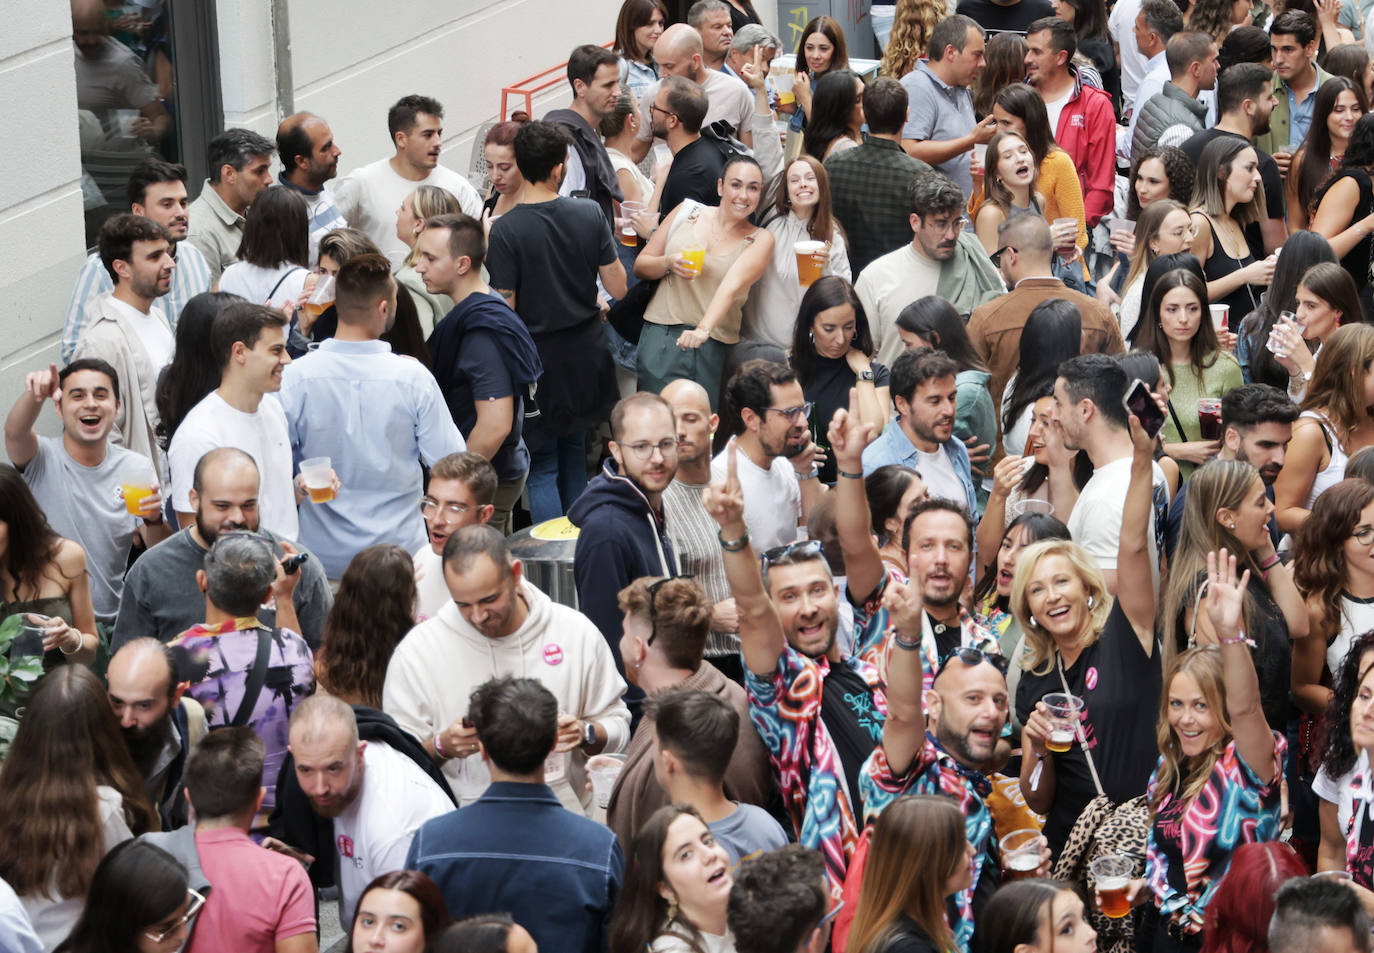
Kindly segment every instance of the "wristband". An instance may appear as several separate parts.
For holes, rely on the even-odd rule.
[[[819,475],[819,468],[813,465],[813,466],[809,472],[803,473],[799,471],[794,471],[799,482],[811,479],[816,479]]]
[[[81,651],[84,646],[84,638],[78,630],[78,644],[77,648],[69,652],[60,644],[58,646],[60,652],[65,656],[73,656]]]
[[[1219,638],[1218,642],[1222,645],[1244,644],[1253,649],[1257,649],[1257,643],[1252,639],[1248,638],[1243,630],[1237,630],[1236,636],[1228,638]]]
[[[718,529],[717,535],[722,549],[727,552],[739,552],[749,545],[750,539],[749,535],[747,531],[737,539],[731,540],[726,540]]]
[[[836,469],[838,476],[843,478],[855,480],[863,480],[864,476],[862,472],[850,472]]]
[[[1276,552],[1271,557],[1260,564],[1259,567],[1262,573],[1266,573],[1281,562],[1279,557]]]
[[[435,751],[443,760],[450,760],[450,758],[443,749],[441,738],[442,732],[434,734],[433,743]]]

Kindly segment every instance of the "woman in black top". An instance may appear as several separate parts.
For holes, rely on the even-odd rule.
[[[1076,543],[1051,539],[1026,548],[1017,560],[1010,608],[1026,637],[1027,654],[1016,696],[1016,715],[1023,725],[1020,787],[1028,808],[1047,816],[1044,832],[1052,852],[1058,855],[1081,811],[1101,789],[1116,805],[1144,793],[1157,752],[1153,712],[1160,694],[1161,670],[1154,634],[1155,609],[1147,535],[1151,530],[1153,441],[1132,417],[1130,423],[1134,451],[1119,536],[1117,578],[1121,583],[1114,603],[1093,558]],[[1047,747],[1051,726],[1043,696],[1067,690],[1085,701],[1075,745],[1063,753],[1049,754]]]
[[[1196,173],[1192,218],[1196,231],[1191,251],[1202,263],[1207,281],[1207,297],[1210,304],[1229,304],[1229,330],[1234,332],[1243,317],[1256,308],[1262,291],[1271,281],[1276,261],[1275,257],[1257,258],[1247,243],[1244,229],[1251,223],[1266,217],[1266,205],[1256,149],[1246,140],[1224,135],[1206,145],[1201,154]]]
[[[964,815],[955,801],[941,796],[915,795],[898,798],[877,817],[864,871],[857,908],[846,947],[853,953],[950,953],[956,948],[946,917],[946,897],[968,888],[972,884],[974,850],[966,838]]]
[[[794,328],[790,359],[807,402],[811,404],[811,427],[814,438],[828,456],[819,478],[826,483],[833,483],[836,475],[826,436],[829,423],[837,408],[848,408],[850,388],[857,389],[860,412],[865,422],[873,424],[875,437],[881,432],[889,417],[888,367],[872,361],[874,344],[863,306],[850,282],[838,276],[826,276],[815,281],[803,296]]]
[[[1317,199],[1317,206],[1309,228],[1327,238],[1345,270],[1355,277],[1357,284],[1363,288],[1369,281],[1371,259],[1374,259],[1374,241],[1370,238],[1374,229],[1374,181],[1370,178],[1374,167],[1374,113],[1367,113],[1356,123],[1337,174],[1324,185]]]

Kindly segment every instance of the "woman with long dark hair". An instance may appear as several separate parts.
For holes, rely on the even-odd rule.
[[[803,296],[793,331],[790,360],[806,399],[813,407],[811,425],[817,439],[823,441],[828,423],[837,409],[849,407],[849,393],[852,388],[857,391],[859,412],[864,421],[873,425],[875,434],[881,432],[889,418],[889,368],[873,361],[874,345],[864,308],[852,285],[843,278],[831,276],[816,280]],[[828,455],[820,474],[822,482],[834,483],[836,465]]]
[[[1333,177],[1321,188],[1316,201],[1316,210],[1311,219],[1310,228],[1327,238],[1343,266],[1362,286],[1370,280],[1370,268],[1374,253],[1374,178],[1374,113],[1366,113],[1356,123],[1338,169]]]
[[[1170,199],[1162,199],[1151,203],[1140,212],[1133,236],[1133,248],[1124,271],[1123,285],[1116,308],[1124,340],[1134,346],[1139,340],[1139,319],[1141,311],[1145,277],[1152,264],[1161,256],[1180,254],[1188,251],[1195,233],[1191,218],[1185,206]],[[1111,285],[1111,281],[1100,281],[1098,299],[1103,299],[1102,289]]]
[[[1371,59],[1370,53],[1363,43],[1356,42],[1337,46],[1327,51],[1320,64],[1325,71],[1333,76],[1349,78],[1352,82],[1358,99],[1361,113],[1370,111],[1371,100],[1370,95],[1374,90],[1374,63]]]
[[[795,245],[801,241],[821,242],[824,247],[812,257],[822,276],[835,276],[849,282],[851,273],[844,233],[833,213],[829,178],[822,163],[811,155],[802,154],[787,164],[774,206],[763,214],[762,225],[774,238],[770,264],[751,289],[743,309],[741,338],[750,341],[766,341],[785,348],[791,346],[799,307],[808,288],[801,284]]]
[[[36,932],[48,950],[69,934],[78,919],[101,857],[118,843],[158,827],[158,818],[144,791],[144,782],[129,754],[103,685],[84,665],[68,665],[55,669],[38,682],[0,772],[0,847],[0,877],[18,894]]]
[[[1248,382],[1265,383],[1284,391],[1289,385],[1290,371],[1267,345],[1284,312],[1297,312],[1296,296],[1298,284],[1308,268],[1319,263],[1337,261],[1337,257],[1326,238],[1314,231],[1298,231],[1288,237],[1269,286],[1260,298],[1258,307],[1242,320],[1238,329],[1236,355]]]
[[[1334,261],[1311,265],[1305,272],[1297,287],[1295,320],[1280,322],[1275,328],[1269,348],[1275,360],[1288,374],[1288,394],[1296,401],[1301,401],[1306,392],[1306,383],[1315,371],[1315,361],[1326,339],[1342,324],[1360,321],[1362,316],[1359,294],[1352,277]]]
[[[1088,919],[1083,900],[1072,886],[1058,881],[1043,879],[1029,879],[1006,884],[993,895],[984,907],[978,930],[978,953],[1095,953],[1097,935]]]
[[[975,81],[973,89],[975,114],[981,119],[993,114],[996,94],[1009,85],[1022,82],[1026,76],[1025,63],[1027,48],[1025,37],[1017,33],[1001,32],[987,38],[985,50],[985,67]]]
[[[1290,233],[1306,229],[1314,209],[1319,191],[1339,167],[1358,119],[1364,112],[1355,84],[1345,76],[1335,76],[1322,83],[1315,95],[1311,123],[1306,139],[1292,158],[1287,177],[1287,224]]]
[[[345,569],[324,627],[321,645],[313,660],[316,679],[327,692],[352,704],[382,709],[382,691],[389,660],[396,646],[415,623],[416,588],[412,558],[402,547],[392,544],[378,544],[359,551]]]
[[[989,256],[999,248],[998,227],[1015,215],[1029,211],[1042,217],[1045,199],[1038,189],[1039,166],[1023,135],[1009,130],[998,130],[989,141],[986,153],[986,169],[984,177],[985,199],[974,214],[975,230]]]
[[[98,642],[94,610],[90,592],[86,555],[80,544],[56,535],[22,476],[12,466],[0,465],[0,585],[0,619],[19,614],[45,617],[42,650],[45,668],[60,667],[64,661],[88,665],[96,658]]]
[[[194,296],[188,301],[177,323],[173,359],[163,370],[158,379],[155,396],[159,417],[157,432],[159,444],[166,451],[177,428],[188,412],[208,394],[219,387],[221,374],[210,345],[210,330],[214,318],[225,305],[240,299],[235,295],[219,292],[206,292]]]
[[[1058,367],[1061,363],[1079,355],[1082,341],[1081,317],[1077,307],[1061,299],[1052,299],[1037,306],[1028,317],[1019,341],[1019,357],[1017,369],[1009,379],[1000,398],[1000,410],[1003,448],[1008,455],[1022,455],[1025,451],[1026,441],[1032,418],[1032,405],[1047,388],[1052,390]]]
[[[624,0],[617,17],[613,50],[620,58],[620,79],[639,97],[658,80],[658,71],[652,56],[653,48],[669,20],[668,10],[662,0]]]
[[[1353,877],[1352,886],[1366,905],[1374,901],[1374,817],[1371,817],[1371,752],[1374,748],[1374,733],[1368,728],[1374,711],[1374,679],[1369,678],[1374,666],[1374,631],[1367,631],[1355,638],[1335,672],[1335,681],[1326,726],[1326,751],[1312,791],[1320,798],[1321,836],[1317,866],[1319,870],[1345,870]]]
[[[818,161],[823,161],[833,154],[861,144],[864,119],[862,100],[864,91],[864,80],[857,74],[847,69],[829,71],[816,82],[811,109],[804,137],[804,150]]]
[[[650,816],[630,843],[621,890],[610,925],[609,953],[733,953],[734,945],[726,923],[726,908],[733,883],[726,851],[718,844],[696,809],[684,806],[665,806]]]
[[[1256,258],[1247,244],[1244,228],[1266,216],[1264,194],[1256,150],[1247,140],[1223,135],[1207,144],[1198,161],[1191,212],[1196,230],[1191,250],[1203,267],[1207,280],[1205,301],[1229,305],[1229,331],[1237,328],[1243,316],[1258,306],[1259,296],[1272,279],[1276,257]]]
[[[813,106],[813,92],[820,79],[829,71],[849,69],[846,39],[843,28],[833,17],[821,15],[810,20],[802,30],[795,61],[793,90],[796,100],[788,134],[804,132]]]
[[[903,540],[906,521],[916,503],[926,498],[927,492],[921,476],[915,470],[899,465],[891,464],[877,468],[865,478],[865,494],[868,500],[872,530],[878,541],[880,554],[888,573],[901,582],[906,581],[909,563]]]
[[[345,953],[427,953],[451,921],[442,893],[430,877],[424,873],[412,870],[401,870],[379,875],[364,888],[357,903]]]
[[[898,798],[878,815],[864,869],[858,903],[845,948],[853,953],[949,953],[955,943],[946,916],[946,898],[969,888],[972,882],[974,849],[965,837],[964,816],[953,799],[932,795],[914,795]]]
[[[1079,54],[1087,57],[1099,72],[1102,80],[1102,88],[1116,99],[1119,95],[1119,70],[1108,29],[1108,14],[1103,0],[1052,0],[1051,4],[1056,15],[1073,25]]]
[[[235,294],[251,302],[281,309],[287,308],[301,297],[309,270],[308,211],[305,201],[297,191],[281,186],[273,186],[264,190],[255,198],[245,214],[243,237],[237,252],[238,261],[224,268],[217,291]]]
[[[55,953],[173,953],[185,945],[195,916],[203,905],[205,897],[191,890],[187,870],[177,859],[159,847],[140,841],[126,841],[113,847],[100,861],[91,878],[89,898],[71,933],[56,948]]]

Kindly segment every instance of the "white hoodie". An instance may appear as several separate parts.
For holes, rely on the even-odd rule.
[[[489,679],[504,676],[536,678],[556,696],[560,711],[600,725],[607,735],[606,753],[622,752],[628,744],[630,716],[622,697],[627,687],[617,671],[608,644],[592,622],[576,610],[552,602],[544,593],[523,578],[518,589],[529,609],[525,623],[512,635],[490,640],[464,620],[456,604],[449,600],[434,617],[414,627],[399,643],[389,663],[383,694],[383,709],[406,730],[425,741],[467,714],[470,692]],[[589,815],[592,802],[586,788],[585,753],[578,748],[570,753],[552,754],[545,766],[546,781],[567,809]],[[445,761],[442,769],[462,807],[483,794],[492,779],[479,754]]]

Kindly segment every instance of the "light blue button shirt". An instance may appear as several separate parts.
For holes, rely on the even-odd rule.
[[[101,295],[113,291],[113,283],[97,252],[88,256],[76,280],[62,332],[60,356],[63,364],[70,363],[82,331],[98,313],[98,307],[93,313],[91,309]],[[175,251],[176,263],[168,294],[158,302],[174,333],[176,322],[189,299],[195,295],[209,290],[211,282],[209,267],[201,252],[187,240],[178,243]]]
[[[1303,101],[1299,103],[1295,94],[1285,82],[1283,88],[1287,96],[1289,109],[1289,149],[1295,151],[1304,143],[1313,115],[1316,87],[1311,90]]]
[[[333,502],[300,504],[300,541],[318,556],[330,580],[339,578],[355,553],[377,543],[395,543],[414,553],[427,539],[419,505],[422,495],[421,458],[430,466],[446,455],[465,449],[465,442],[454,423],[432,373],[417,361],[391,353],[389,345],[380,341],[357,342],[329,339],[284,370],[279,398],[287,416],[294,460],[329,456],[342,488]]]
[[[884,465],[898,465],[919,471],[918,454],[917,449],[900,426],[900,417],[891,419],[880,435],[862,453],[863,472],[865,477]],[[952,437],[941,446],[964,492],[967,511],[976,518],[979,513],[975,488],[972,480],[970,459],[965,445],[956,437]]]

